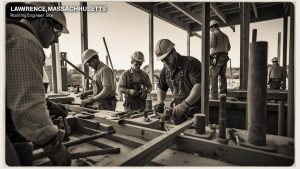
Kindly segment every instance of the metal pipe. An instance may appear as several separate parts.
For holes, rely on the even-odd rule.
[[[110,130],[112,131],[109,131],[97,134],[90,136],[80,139],[70,142],[64,144],[65,147],[68,147],[84,143],[90,141],[100,138],[110,135],[116,132],[114,130]]]
[[[282,65],[285,72],[287,69],[287,37],[288,21],[288,17],[286,16],[284,16],[283,23],[283,50]],[[283,79],[284,84],[286,84],[286,78]],[[286,89],[285,87],[284,90]]]
[[[81,31],[81,53],[83,53],[87,48],[88,50],[88,24],[87,11],[81,11],[80,13]],[[83,77],[82,81],[84,89],[84,91],[90,90],[89,89],[89,80],[84,78]],[[89,67],[87,65],[83,64],[82,67],[83,71],[87,74],[89,73]],[[87,7],[87,2],[80,2],[80,6],[83,7]]]
[[[112,62],[111,57],[109,53],[109,52],[105,38],[103,36],[103,40],[107,54],[109,60],[112,70],[114,70]],[[107,66],[108,66],[108,65],[107,64]]]
[[[220,97],[219,108],[219,138],[224,139],[226,139],[226,95],[223,94],[218,97]]]
[[[93,81],[93,79],[87,74],[78,68],[64,57],[65,56],[61,56],[61,57],[65,62],[66,60],[66,64],[67,63],[79,72],[85,77]]]
[[[249,67],[249,75],[247,95],[247,103],[248,125],[248,142],[254,145],[262,146],[266,146],[266,128],[267,114],[266,97],[267,87],[266,89],[267,83],[267,70],[268,42],[255,42],[250,44],[250,58],[251,56]]]
[[[187,56],[190,56],[190,33],[191,32],[187,31]]]
[[[280,52],[281,46],[281,32],[278,32],[278,46],[277,51],[278,63],[280,66],[280,59],[281,61],[280,56],[281,50]]]
[[[284,113],[284,101],[279,101],[278,114],[278,135],[283,136],[284,136],[284,135],[286,128],[284,125],[285,124],[284,121],[285,120]]]
[[[153,51],[154,37],[154,25],[153,8],[153,4],[149,13],[149,63],[150,75],[149,73],[150,79],[152,86],[154,86],[154,55],[153,53],[154,49]]]
[[[70,156],[71,154],[71,159],[75,159],[88,157],[101,155],[110,154],[116,154],[120,153],[120,148],[110,148],[106,149],[91,151],[81,152],[75,153],[71,153]]]

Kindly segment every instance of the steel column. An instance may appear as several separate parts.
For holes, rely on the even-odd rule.
[[[153,45],[154,41],[153,32],[153,6],[152,4],[151,10],[149,14],[149,60],[150,76],[149,74],[151,82],[151,83],[153,87],[154,90],[154,62]]]
[[[87,11],[82,11],[80,12],[81,30],[81,53],[83,53],[87,48],[88,50],[88,30],[87,15]],[[89,88],[89,81],[90,80],[86,79],[83,75],[82,80],[84,91],[87,91]],[[87,74],[89,74],[89,67],[83,64],[82,65],[82,70]],[[83,7],[87,7],[87,2],[80,2],[80,6]]]
[[[268,42],[254,42],[256,43],[251,43],[250,48],[250,57],[251,57],[250,61],[248,86],[247,103],[248,125],[248,142],[255,145],[262,146],[266,145],[266,129],[267,109],[266,105],[267,79],[267,66],[268,46]]]
[[[209,24],[210,16],[210,3],[202,3],[202,22],[203,20],[202,27],[202,57],[201,76],[201,113],[205,114],[206,120],[206,126],[209,122],[209,60],[210,40]]]

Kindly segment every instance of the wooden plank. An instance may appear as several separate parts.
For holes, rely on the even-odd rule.
[[[267,93],[267,99],[270,100],[278,100],[287,101],[288,93],[287,91],[283,90],[282,91],[276,90],[268,90]],[[247,91],[245,90],[230,90],[229,89],[227,97],[228,96],[229,97],[233,97],[245,99],[247,98]]]
[[[192,19],[193,20],[197,23],[201,25],[202,25],[202,23],[201,19],[199,19],[200,17],[198,16],[192,11],[188,8],[186,7],[181,3],[179,3],[169,2],[170,5],[177,9],[185,15]]]
[[[294,162],[294,157],[289,156],[281,154],[261,151],[244,147],[228,145],[221,144],[217,142],[183,135],[179,135],[177,138],[177,143],[175,149],[179,151],[199,153],[201,155],[205,155],[205,156],[217,159],[221,159],[227,162],[239,165],[246,166],[291,166]]]
[[[177,126],[171,130],[170,130],[164,134],[148,142],[142,146],[141,146],[130,153],[125,157],[117,160],[112,161],[109,165],[112,166],[134,166],[144,164],[150,161],[157,155],[169,147],[173,144],[175,140],[174,138],[182,132],[187,128],[191,126],[192,126],[193,122],[192,120],[189,120]]]
[[[192,154],[178,151],[171,149],[167,149],[151,161],[161,166],[234,166],[234,164],[229,163],[218,160],[208,158],[199,156],[198,154]]]
[[[216,3],[210,3],[210,7],[218,17],[222,20],[225,25],[226,25],[228,24],[226,16],[219,8]],[[228,26],[233,30],[234,33],[235,31],[235,26],[233,25]]]
[[[125,145],[136,148],[146,143],[144,140],[129,136],[116,133],[115,134],[105,137],[106,138],[113,141],[124,144]],[[77,129],[78,131],[91,135],[100,133],[99,132],[99,131],[89,128],[85,127],[81,127]]]

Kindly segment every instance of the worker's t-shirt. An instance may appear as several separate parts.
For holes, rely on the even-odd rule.
[[[215,30],[215,31],[211,33],[210,38],[210,55],[221,52],[224,52],[228,53],[228,52],[230,49],[231,48],[228,36],[221,31],[219,30]]]
[[[160,74],[159,82],[157,87],[166,92],[170,88],[174,97],[175,100],[179,100],[179,102],[181,102],[185,99],[187,98],[191,91],[191,90],[196,83],[201,83],[201,64],[199,60],[193,57],[189,56],[182,56],[178,54],[178,59],[176,63],[175,70],[169,70],[164,64],[164,66]],[[198,105],[198,102],[194,103]]]
[[[102,62],[101,61],[98,68],[95,72],[93,78],[96,83],[93,83],[93,96],[98,95],[104,88],[110,91],[112,92],[107,96],[109,97],[111,97],[115,96],[116,92],[116,84],[112,70],[106,65]]]

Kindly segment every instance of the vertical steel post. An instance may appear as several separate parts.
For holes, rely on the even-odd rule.
[[[278,32],[278,46],[277,51],[278,63],[280,66],[280,59],[281,61],[280,57],[281,53],[280,55],[281,51],[281,32]]]
[[[220,95],[219,110],[219,138],[224,139],[226,139],[226,95],[222,95],[224,94]]]
[[[268,46],[268,42],[255,42],[250,44],[250,58],[251,56],[249,67],[249,75],[247,95],[247,101],[248,123],[248,142],[255,145],[262,146],[266,146],[266,131],[267,109],[266,105],[267,77],[267,66]]]
[[[210,3],[202,3],[202,22],[203,20],[202,27],[202,57],[201,76],[201,113],[205,114],[206,119],[205,122],[206,126],[209,122],[209,63],[210,37],[209,27],[210,13]]]
[[[279,101],[278,112],[278,135],[283,136],[285,135],[286,127],[284,124],[285,124],[284,119],[285,121],[284,112],[284,101]]]
[[[87,15],[87,11],[82,11],[80,12],[81,30],[81,53],[83,53],[87,48],[88,50],[88,28]],[[82,80],[84,91],[87,91],[89,88],[89,81],[90,80],[86,79],[83,75]],[[82,65],[82,70],[87,74],[89,74],[89,67],[83,64]],[[80,2],[80,6],[83,7],[87,7],[87,2]]]
[[[252,42],[256,42],[257,40],[257,29],[253,29],[252,32]]]
[[[287,38],[288,24],[288,17],[286,16],[284,16],[283,23],[283,50],[282,65],[284,70],[286,71],[287,69],[287,40],[288,42]],[[285,85],[286,83],[286,78],[283,79],[284,83]]]
[[[153,45],[154,42],[153,38],[154,40],[153,23],[154,23],[153,20],[153,3],[151,9],[151,10],[149,14],[149,60],[150,76],[151,83],[153,87],[154,90],[154,62]]]

